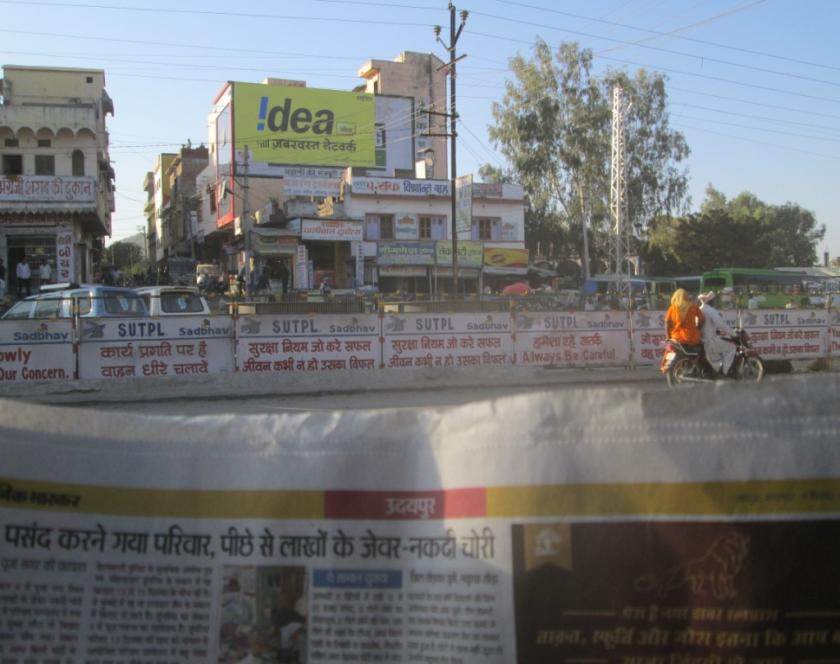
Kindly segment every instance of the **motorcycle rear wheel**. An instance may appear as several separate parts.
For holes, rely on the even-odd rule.
[[[744,358],[738,370],[737,375],[738,380],[753,382],[758,383],[763,379],[765,372],[764,362],[758,357],[753,356]]]
[[[693,378],[697,368],[697,362],[687,357],[682,357],[675,360],[666,374],[667,384],[672,388],[686,384],[689,378]]]

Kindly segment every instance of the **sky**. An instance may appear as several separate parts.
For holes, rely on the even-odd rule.
[[[792,201],[814,212],[828,232],[818,251],[840,256],[840,150],[840,56],[836,48],[836,27],[840,22],[840,3],[833,0],[464,0],[456,5],[470,12],[457,51],[468,55],[458,66],[459,173],[476,172],[482,163],[505,164],[487,137],[493,101],[502,99],[509,58],[517,53],[528,55],[537,36],[554,45],[573,40],[596,53],[596,69],[657,70],[667,75],[672,126],[685,134],[691,151],[688,163],[693,210],[699,207],[709,183],[731,198],[746,189],[771,204]],[[369,59],[392,59],[404,51],[433,52],[445,60],[443,48],[434,41],[433,25],[442,24],[447,35],[449,16],[445,2],[426,0],[339,0],[162,2],[158,0],[0,0],[0,64],[103,68],[117,114],[108,121],[117,192],[113,240],[135,234],[144,223],[142,182],[157,153],[175,151],[189,139],[194,145],[207,141],[207,113],[216,94],[226,80],[261,82],[266,76],[307,81],[307,86],[347,90],[361,83],[356,70]]]

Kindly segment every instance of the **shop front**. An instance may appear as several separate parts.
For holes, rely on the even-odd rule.
[[[70,282],[78,279],[84,281],[87,277],[86,266],[83,260],[78,275],[76,269],[76,245],[73,224],[66,224],[32,221],[28,223],[16,223],[4,224],[0,229],[0,255],[6,266],[8,292],[15,293],[17,286],[16,268],[25,256],[33,276],[31,284],[35,292],[40,284],[38,278],[38,269],[45,262],[51,266],[51,282]]]
[[[458,240],[457,244],[458,252],[458,266],[459,294],[478,294],[481,289],[481,270],[484,258],[483,253],[483,243],[478,241],[464,240]],[[435,242],[436,258],[436,265],[433,271],[432,287],[435,295],[454,294],[453,281],[452,241],[448,240]]]
[[[255,228],[252,232],[252,242],[254,255],[259,267],[260,275],[265,275],[268,280],[268,289],[271,294],[282,294],[287,293],[293,288],[293,281],[294,265],[299,244],[299,236],[290,234],[287,229],[267,228]]]
[[[379,283],[380,291],[384,293],[428,294],[432,292],[432,269],[435,264],[436,252],[435,242],[405,242],[395,241],[393,242],[380,242],[377,247],[377,262],[379,273]]]
[[[297,288],[318,288],[325,284],[334,289],[350,289],[362,285],[357,283],[360,275],[364,273],[364,255],[358,251],[356,243],[363,242],[363,223],[360,221],[337,219],[301,218],[300,223],[302,244],[305,248],[305,252],[298,252],[298,260],[306,260],[309,268],[305,273],[301,265],[295,266]],[[361,271],[358,265],[361,261]]]

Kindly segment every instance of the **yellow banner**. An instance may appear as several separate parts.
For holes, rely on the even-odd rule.
[[[527,248],[512,248],[490,247],[485,246],[484,251],[484,263],[486,266],[502,268],[506,267],[527,268],[529,260],[529,252]]]
[[[239,153],[246,145],[250,152],[250,160],[257,162],[294,165],[354,166],[375,166],[375,98],[369,94],[318,89],[243,83],[237,82],[234,87],[234,134],[236,149]]]

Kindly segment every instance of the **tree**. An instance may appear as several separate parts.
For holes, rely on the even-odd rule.
[[[825,226],[818,223],[813,213],[793,203],[775,206],[765,203],[749,192],[743,192],[730,200],[710,185],[699,213],[678,217],[663,216],[652,221],[647,240],[642,249],[643,262],[650,274],[697,274],[716,267],[747,267],[762,268],[811,266],[817,261],[816,246],[825,236]]]
[[[680,213],[687,203],[687,177],[678,164],[688,156],[688,148],[682,135],[669,128],[664,78],[641,70],[632,78],[620,72],[609,72],[600,78],[592,72],[593,53],[573,43],[562,43],[554,55],[546,42],[539,40],[531,60],[518,55],[509,61],[515,79],[507,82],[504,99],[493,106],[494,124],[489,127],[489,136],[504,155],[515,178],[522,183],[529,197],[530,212],[525,220],[529,243],[553,246],[555,258],[562,253],[580,254],[583,224],[589,219],[594,256],[606,254],[609,207],[611,120],[611,93],[614,83],[621,82],[632,102],[628,125],[628,149],[629,219],[643,233],[649,219],[659,214]]]

